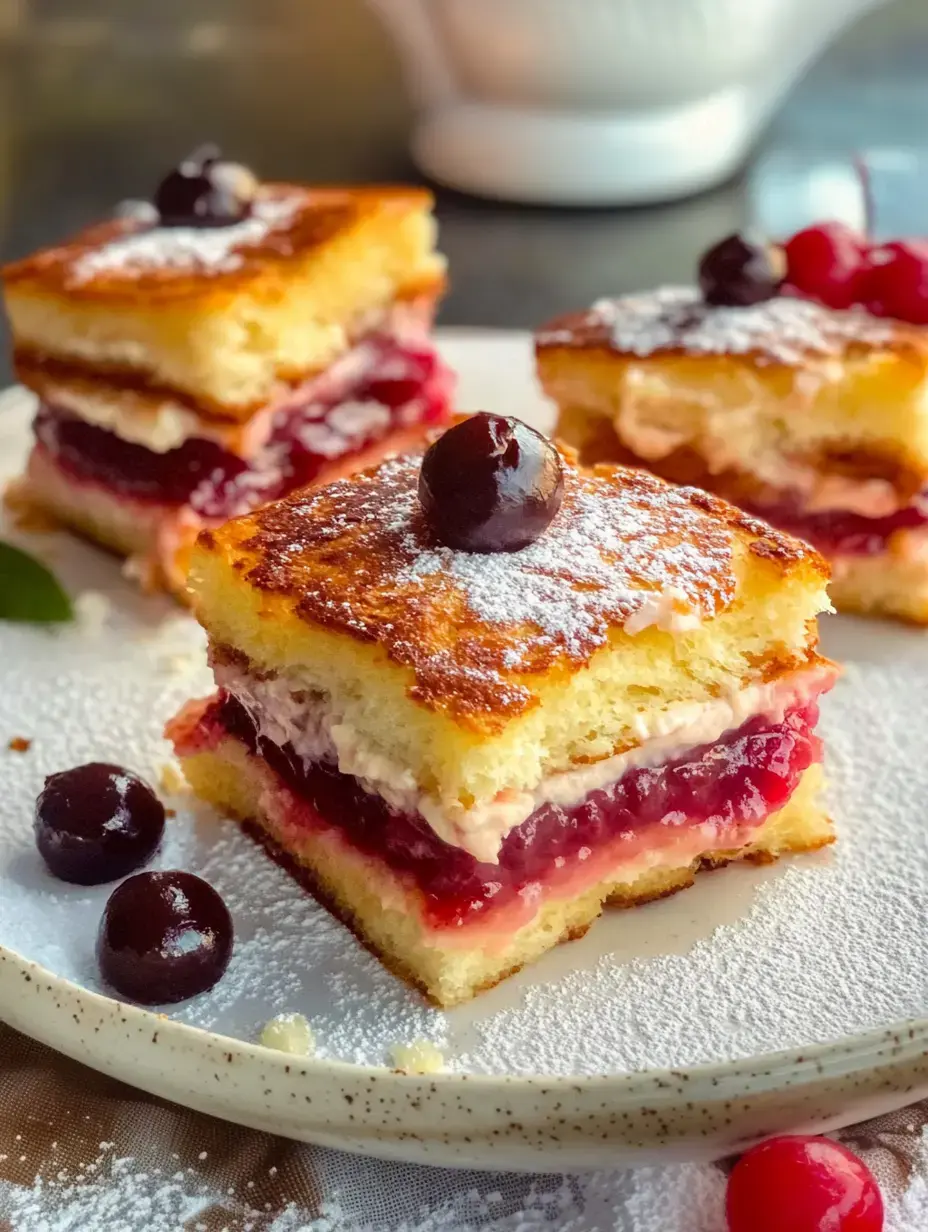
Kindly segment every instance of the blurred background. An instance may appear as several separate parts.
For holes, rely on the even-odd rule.
[[[0,0],[0,255],[8,260],[109,212],[120,198],[147,196],[163,173],[199,140],[215,139],[229,156],[250,164],[264,177],[348,182],[423,179],[407,154],[412,112],[393,41],[365,0]],[[748,164],[720,187],[672,205],[573,209],[494,203],[450,190],[438,191],[443,246],[451,261],[453,281],[443,323],[525,327],[605,293],[688,278],[697,254],[713,240],[752,218],[776,228],[778,216],[811,209],[803,185],[832,181],[853,150],[877,150],[884,158],[928,143],[928,0],[889,0],[846,28],[808,69],[762,133]],[[887,193],[878,222],[885,232],[928,231],[928,192]],[[809,11],[831,0],[806,0]]]

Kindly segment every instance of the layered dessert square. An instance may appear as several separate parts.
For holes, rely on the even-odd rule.
[[[701,486],[815,545],[830,561],[833,577],[830,594],[837,609],[894,616],[928,624],[928,332],[923,325],[876,315],[876,305],[830,306],[785,284],[756,302],[721,302],[697,288],[663,288],[649,293],[605,299],[547,324],[536,335],[537,369],[542,386],[559,407],[557,435],[576,447],[585,462],[612,460],[643,466],[669,480]]]
[[[429,326],[445,280],[445,262],[436,251],[430,193],[416,188],[316,188],[249,181],[247,172],[210,154],[184,162],[159,188],[155,201],[5,268],[2,275],[17,375],[38,396],[34,447],[18,494],[89,537],[131,558],[133,568],[147,583],[183,590],[186,559],[198,531],[311,482],[321,482],[409,445],[446,416],[452,380],[429,340]]]
[[[424,457],[398,457],[324,488],[296,494],[199,536],[191,571],[194,610],[207,632],[218,693],[187,705],[167,729],[194,791],[254,829],[386,965],[445,1007],[464,1001],[588,928],[606,904],[630,907],[690,886],[697,871],[740,859],[766,861],[831,844],[834,830],[820,803],[822,746],[816,732],[819,695],[833,683],[836,667],[817,654],[816,615],[826,607],[827,566],[815,551],[700,491],[672,486],[642,471],[610,465],[587,471],[517,421],[479,415],[446,432]],[[548,469],[527,485],[508,475],[491,491],[473,468],[473,435],[491,432],[492,465],[520,472],[532,451],[549,450],[560,477],[555,488]],[[430,462],[439,445],[445,449],[445,480]],[[517,536],[520,506],[530,530]],[[457,533],[454,517],[473,524]]]

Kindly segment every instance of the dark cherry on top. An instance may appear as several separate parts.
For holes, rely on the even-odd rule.
[[[34,829],[37,846],[50,871],[62,880],[83,885],[93,885],[115,880],[137,869],[149,859],[161,840],[165,821],[165,809],[151,788],[140,778],[119,766],[105,763],[91,763],[48,776],[35,805]]]
[[[698,273],[700,290],[706,303],[715,306],[748,306],[766,301],[776,296],[782,284],[785,271],[785,261],[781,250],[737,233],[725,238],[708,250],[701,259]]]
[[[256,181],[251,172],[241,165],[223,160],[217,146],[205,145],[194,151],[162,180],[154,195],[154,203],[162,226],[218,227],[237,223],[249,216],[256,189]]]
[[[97,957],[103,979],[121,995],[147,1005],[175,1003],[207,990],[219,980],[228,965],[233,945],[233,927],[230,914],[220,895],[205,881],[187,871],[141,872],[122,883],[110,896],[100,926],[97,943]]]
[[[557,514],[563,495],[563,475],[559,454],[550,441],[518,419],[479,412],[451,428],[430,446],[423,459],[418,486],[419,499],[427,520],[442,543],[459,550],[483,553],[507,552],[522,549],[540,537]]]

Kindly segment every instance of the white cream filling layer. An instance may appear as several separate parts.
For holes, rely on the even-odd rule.
[[[581,803],[589,793],[613,783],[631,769],[662,764],[700,745],[712,743],[757,715],[778,723],[788,709],[815,697],[822,691],[824,668],[803,669],[774,682],[753,684],[711,701],[680,703],[653,714],[642,714],[630,736],[639,742],[633,747],[609,757],[544,776],[532,791],[503,791],[492,801],[467,808],[456,801],[441,800],[421,791],[411,770],[395,764],[340,716],[336,703],[302,686],[297,676],[262,679],[233,665],[215,665],[216,682],[234,696],[249,713],[260,734],[277,745],[289,744],[306,764],[326,760],[401,811],[419,812],[441,839],[470,853],[479,862],[496,863],[505,837],[544,803],[569,808]]]

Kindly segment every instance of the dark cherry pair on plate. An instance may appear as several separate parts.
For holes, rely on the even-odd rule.
[[[233,927],[229,911],[219,894],[204,880],[184,870],[140,872],[124,881],[111,894],[102,917],[97,942],[97,956],[103,978],[119,993],[143,1004],[165,1004],[184,1000],[213,986],[224,973],[233,949]],[[145,864],[161,843],[166,811],[150,787],[137,776],[113,764],[91,763],[49,776],[36,804],[34,826],[37,846],[50,871],[62,880],[81,885],[96,885],[120,879]]]

